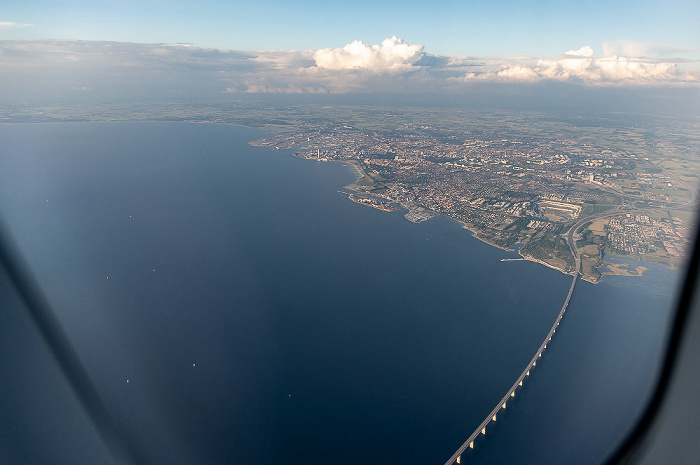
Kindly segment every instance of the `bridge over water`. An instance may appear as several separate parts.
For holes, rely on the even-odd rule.
[[[518,388],[523,386],[524,380],[530,375],[530,371],[536,366],[538,360],[542,355],[551,340],[565,313],[571,298],[577,279],[580,269],[580,258],[576,244],[573,236],[576,229],[586,221],[590,221],[591,217],[589,217],[576,223],[570,228],[565,237],[568,246],[575,260],[575,267],[571,284],[568,293],[560,311],[553,325],[531,360],[517,379],[500,401],[477,428],[447,461],[444,465],[451,465],[455,463],[460,463],[462,453],[468,448],[474,448],[474,441],[480,435],[486,435],[486,428],[488,424],[497,420],[497,416],[501,409],[505,409],[510,399],[515,396],[515,392]]]

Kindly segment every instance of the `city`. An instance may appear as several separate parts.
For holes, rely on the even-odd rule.
[[[294,149],[297,157],[319,161],[339,161],[352,163],[361,175],[350,188],[356,202],[358,194],[365,197],[364,204],[378,208],[394,203],[408,209],[407,218],[412,221],[429,219],[434,214],[447,216],[460,222],[478,238],[505,250],[519,244],[521,256],[568,273],[572,272],[574,262],[561,235],[577,220],[591,218],[577,234],[582,262],[582,278],[596,283],[603,274],[623,274],[617,267],[609,267],[600,272],[606,254],[628,256],[643,261],[659,262],[671,267],[679,266],[686,247],[696,190],[691,186],[693,157],[698,155],[699,141],[687,132],[692,144],[674,145],[674,139],[650,139],[642,129],[615,128],[596,138],[573,125],[567,127],[547,121],[520,121],[508,114],[500,128],[491,120],[439,126],[410,120],[386,128],[362,129],[362,122],[322,122],[302,123],[295,131],[275,132],[250,144],[275,149]]]

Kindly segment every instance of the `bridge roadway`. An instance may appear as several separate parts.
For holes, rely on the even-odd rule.
[[[445,463],[445,465],[451,465],[456,462],[467,448],[473,448],[475,439],[481,434],[485,434],[485,428],[491,422],[496,420],[497,415],[501,409],[505,409],[509,398],[514,397],[518,387],[522,386],[525,378],[529,376],[530,372],[536,365],[537,360],[539,359],[546,348],[562,319],[570,301],[580,270],[580,258],[574,238],[575,230],[585,222],[591,220],[591,216],[579,221],[572,226],[566,234],[565,239],[575,260],[575,268],[571,285],[565,300],[559,313],[553,325],[544,340],[531,360],[512,386],[496,406],[462,445]]]

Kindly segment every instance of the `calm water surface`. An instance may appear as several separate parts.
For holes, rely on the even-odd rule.
[[[531,262],[500,262],[515,255],[477,241],[454,221],[439,217],[418,225],[405,221],[401,212],[385,213],[352,202],[336,191],[354,180],[356,173],[347,165],[299,160],[284,152],[248,146],[262,131],[239,127],[170,123],[0,124],[0,211],[34,270],[110,408],[132,432],[152,463],[442,464],[484,418],[526,365],[552,325],[572,278]],[[677,274],[653,263],[643,278],[606,277],[598,286],[581,282],[551,346],[511,406],[463,458],[465,464],[598,464],[632,423],[652,384]],[[21,433],[6,433],[25,463],[41,463]],[[7,350],[36,336],[28,325],[17,325],[14,338],[4,338]],[[31,383],[33,359],[20,356],[14,369]],[[92,463],[94,456],[65,451],[66,463]],[[15,388],[16,405],[33,405],[29,393]],[[37,412],[16,407],[11,418],[35,418]],[[49,434],[32,420],[26,434]]]

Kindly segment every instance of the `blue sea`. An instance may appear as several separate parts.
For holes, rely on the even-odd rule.
[[[297,159],[290,151],[251,147],[248,142],[263,135],[263,130],[235,126],[185,123],[129,122],[121,123],[0,124],[0,216],[25,256],[110,410],[151,464],[443,464],[490,412],[537,350],[561,308],[572,278],[530,261],[500,262],[518,255],[481,243],[454,221],[440,216],[418,225],[407,221],[401,212],[387,213],[351,202],[337,190],[354,181],[357,172],[348,165]],[[661,357],[679,273],[652,263],[642,278],[607,276],[597,285],[579,281],[565,317],[546,353],[510,405],[462,457],[462,464],[600,464],[630,428],[652,388]],[[10,289],[3,284],[0,297],[6,310],[0,317],[0,389],[0,463],[107,464],[109,459],[36,332],[22,312]]]

